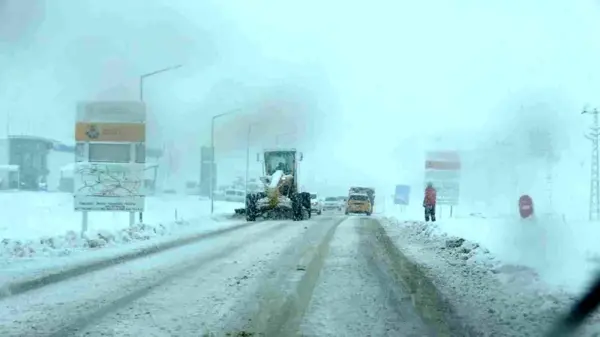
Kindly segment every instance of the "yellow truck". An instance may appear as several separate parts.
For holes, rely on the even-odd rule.
[[[374,208],[375,194],[375,189],[370,187],[350,187],[349,192],[348,198],[350,199],[351,196],[357,194],[362,194],[367,195],[368,199],[369,199],[370,207],[369,213],[373,213]]]
[[[354,193],[349,196],[348,199],[345,212],[346,215],[350,214],[359,213],[363,213],[369,216],[373,213],[372,212],[373,208],[368,195],[364,193]]]

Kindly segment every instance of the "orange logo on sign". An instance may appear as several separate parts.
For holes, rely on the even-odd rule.
[[[75,135],[76,141],[96,141],[100,142],[104,141],[111,142],[145,142],[145,124],[139,123],[77,123],[76,126]]]

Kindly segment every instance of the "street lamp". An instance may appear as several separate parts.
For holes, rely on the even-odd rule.
[[[139,80],[139,98],[141,102],[144,102],[144,97],[143,93],[144,85],[144,80],[149,77],[165,72],[177,69],[183,66],[181,65],[176,65],[161,69],[151,72],[140,75]],[[143,212],[139,212],[139,220],[141,224],[143,221]],[[134,223],[133,222],[134,217],[133,213],[131,213],[130,222]],[[154,183],[156,187],[156,180]]]
[[[209,185],[210,187],[209,191],[211,203],[211,216],[214,211],[214,198],[213,194],[214,190],[213,186],[214,180],[214,168],[215,160],[214,155],[215,157],[214,144],[214,128],[215,120],[218,118],[235,113],[241,111],[241,109],[238,109],[219,114],[212,117],[211,122],[211,155],[210,176],[210,180]]]
[[[249,167],[250,143],[250,139],[252,127],[259,123],[253,123],[248,126],[247,139],[246,163],[245,178],[245,194],[247,197],[248,193],[248,189],[249,171]]]
[[[144,102],[143,88],[144,90],[144,80],[149,77],[165,72],[177,69],[182,67],[184,65],[175,65],[169,67],[157,70],[152,72],[146,73],[141,75],[139,79],[139,89],[140,101]]]

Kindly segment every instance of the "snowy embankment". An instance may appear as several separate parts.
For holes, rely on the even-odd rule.
[[[497,220],[491,221],[479,218],[457,220],[445,219],[433,224],[413,221],[403,221],[392,218],[384,218],[381,222],[387,233],[403,254],[421,268],[423,273],[431,280],[444,300],[450,304],[458,319],[471,330],[484,335],[503,336],[538,336],[543,334],[560,315],[566,311],[582,293],[594,267],[585,256],[589,255],[586,241],[581,241],[578,249],[571,243],[575,234],[568,230],[556,220],[522,222],[518,221]],[[596,315],[586,325],[586,337],[596,330],[600,320]]]
[[[85,250],[119,246],[128,243],[175,235],[183,235],[215,228],[223,225],[218,218],[226,214],[233,214],[235,208],[240,207],[239,203],[215,202],[215,217],[210,217],[210,201],[201,199],[196,196],[181,196],[173,195],[147,198],[143,224],[139,223],[132,227],[128,225],[128,212],[91,212],[89,216],[88,231],[81,237],[81,213],[73,210],[72,195],[64,193],[8,192],[10,193],[0,193],[0,202],[3,206],[3,216],[0,222],[0,261],[6,265],[18,260],[22,262],[34,259],[71,255],[76,252]]]
[[[585,288],[596,274],[600,266],[600,246],[597,239],[600,234],[600,226],[593,222],[566,220],[561,217],[542,215],[532,219],[523,220],[516,215],[491,217],[481,214],[459,214],[450,219],[446,213],[433,225],[435,234],[445,234],[462,238],[476,243],[488,249],[493,256],[504,263],[526,266],[534,270],[543,282],[568,292],[579,293]],[[385,214],[400,220],[422,219],[422,211],[413,207],[406,212],[390,211]]]

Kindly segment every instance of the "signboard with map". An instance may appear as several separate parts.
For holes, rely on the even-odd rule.
[[[145,105],[141,102],[85,102],[79,104],[75,129],[76,152],[74,176],[74,206],[76,211],[116,211],[139,212],[144,211],[145,197],[144,187],[146,152]]]

